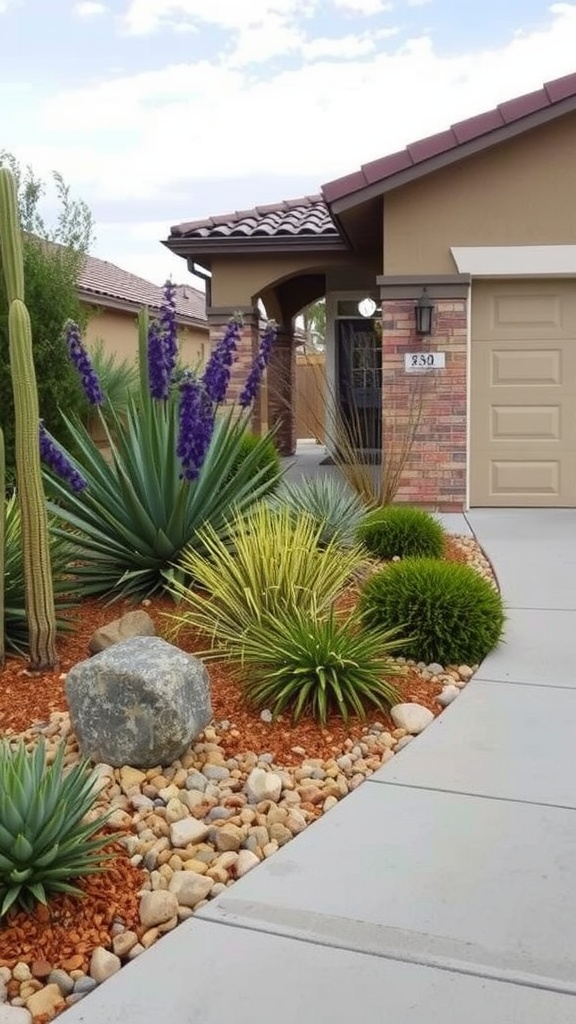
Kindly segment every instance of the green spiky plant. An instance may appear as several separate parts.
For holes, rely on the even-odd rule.
[[[33,358],[30,319],[25,303],[22,243],[15,184],[12,173],[3,166],[0,170],[0,254],[9,306],[9,351],[15,409],[15,453],[18,497],[21,515],[26,604],[30,664],[31,670],[41,670],[56,665],[56,618],[53,592],[47,515],[40,462],[39,439],[39,413],[37,387]]]
[[[65,744],[61,743],[52,764],[48,764],[45,744],[42,738],[32,753],[27,753],[23,740],[13,749],[5,739],[0,747],[0,918],[17,905],[29,912],[36,901],[45,904],[50,894],[60,892],[82,895],[82,890],[72,883],[76,878],[105,871],[105,862],[113,858],[114,853],[105,853],[104,848],[111,843],[110,836],[99,834],[109,817],[105,813],[87,822],[86,815],[93,809],[97,794],[96,785],[97,777],[85,760],[67,770],[64,764]]]
[[[5,647],[4,630],[5,608],[4,586],[5,570],[5,492],[6,488],[5,479],[5,458],[4,435],[0,427],[0,668],[3,667],[5,660]]]

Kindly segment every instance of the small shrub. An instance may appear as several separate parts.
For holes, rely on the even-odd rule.
[[[311,617],[299,607],[269,622],[254,628],[246,638],[243,650],[243,663],[251,665],[244,682],[245,695],[254,706],[270,708],[276,717],[290,708],[296,722],[306,711],[323,726],[331,710],[337,712],[346,722],[351,712],[365,719],[367,704],[381,709],[397,702],[397,694],[389,678],[398,671],[388,655],[398,646],[395,631],[362,631],[356,618],[352,616],[340,622],[332,611],[325,617]]]
[[[396,556],[403,557],[416,557],[440,558],[444,551],[445,531],[439,522],[429,513],[421,509],[403,505],[389,505],[371,511],[365,516],[358,529],[358,538],[372,555],[378,558],[388,560]]]
[[[365,506],[357,494],[339,481],[327,476],[321,477],[302,478],[301,482],[296,484],[282,484],[273,500],[276,507],[285,507],[297,516],[304,514],[310,516],[321,529],[319,542],[322,547],[333,540],[347,546],[354,544],[356,531],[365,513]]]
[[[364,587],[360,603],[362,619],[367,626],[388,629],[400,629],[411,639],[402,643],[399,653],[409,658],[446,665],[477,664],[498,644],[502,636],[505,617],[500,594],[473,569],[467,565],[431,559],[407,559],[387,567],[372,577]]]
[[[241,658],[245,639],[252,628],[299,609],[305,614],[317,609],[324,614],[364,561],[364,554],[359,547],[343,549],[333,542],[323,549],[318,546],[321,528],[305,515],[296,521],[289,509],[271,509],[265,502],[243,515],[237,515],[228,525],[223,538],[211,524],[199,529],[194,543],[187,546],[178,566],[197,586],[192,590],[175,578],[169,589],[181,601],[179,613],[171,617],[179,624],[193,628],[210,641],[213,655]]]
[[[263,496],[274,492],[278,486],[282,470],[281,460],[275,443],[271,435],[263,438],[247,429],[241,430],[241,438],[239,448],[232,465],[230,476],[231,480],[238,473],[248,457],[252,458],[256,452],[256,460],[254,466],[254,472],[261,472],[260,481]]]
[[[20,512],[16,496],[14,494],[6,501],[5,512],[5,605],[4,624],[6,649],[22,654],[26,653],[28,642],[28,630],[25,603],[25,587]],[[68,576],[73,546],[62,536],[55,536],[51,531],[50,540],[50,551],[54,594],[57,611],[62,610],[68,605],[65,598],[72,585]],[[57,620],[58,627],[63,630],[68,624],[59,616]]]
[[[88,822],[83,819],[93,806],[96,798],[95,786],[97,775],[89,770],[87,761],[68,769],[64,768],[65,743],[60,744],[54,761],[48,766],[44,741],[40,742],[32,753],[27,753],[23,741],[13,750],[5,739],[0,747],[0,918],[17,904],[29,912],[35,902],[46,903],[50,893],[63,892],[81,895],[81,890],[73,884],[74,879],[106,870],[103,863],[114,855],[103,853],[104,847],[110,844],[110,836],[96,835],[105,823],[106,815]]]

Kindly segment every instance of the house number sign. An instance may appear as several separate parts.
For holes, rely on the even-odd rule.
[[[404,359],[405,369],[406,372],[419,372],[445,368],[445,352],[419,352],[417,353],[405,353]]]

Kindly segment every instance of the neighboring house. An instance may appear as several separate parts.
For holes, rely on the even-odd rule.
[[[172,251],[211,272],[208,319],[214,335],[233,310],[244,308],[246,365],[256,343],[258,299],[280,324],[278,343],[269,369],[268,396],[281,392],[282,402],[271,397],[259,421],[282,419],[281,438],[286,452],[294,445],[293,389],[294,371],[293,317],[323,294],[327,299],[327,367],[344,409],[351,396],[373,412],[373,430],[365,447],[376,446],[381,422],[385,452],[395,452],[421,391],[422,412],[397,499],[448,510],[471,506],[576,506],[576,73],[471,118],[325,185],[317,196],[177,225],[165,243]],[[416,312],[425,287],[433,304],[431,334],[416,331]],[[437,366],[421,373],[412,372],[410,355]]]
[[[91,310],[86,332],[86,339],[90,344],[101,338],[107,350],[113,351],[121,359],[127,357],[131,359],[136,358],[138,345],[137,314],[146,305],[152,317],[158,314],[162,298],[163,289],[106,261],[87,255],[78,288],[81,302]],[[180,360],[187,365],[194,365],[199,361],[203,362],[209,351],[209,341],[205,294],[189,285],[179,285],[176,294],[176,308],[179,340]]]

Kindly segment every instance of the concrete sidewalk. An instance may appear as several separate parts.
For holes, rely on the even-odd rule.
[[[270,1024],[346,1024],[369,1015],[402,1024],[444,1024],[452,1020],[475,1024],[570,1024],[576,1019],[576,774],[573,761],[576,730],[576,673],[571,670],[576,632],[576,510],[480,510],[466,518],[496,567],[510,615],[508,642],[486,660],[468,688],[421,737],[315,824],[67,1013],[66,1024],[157,1024],[160,1020],[182,1024]]]

